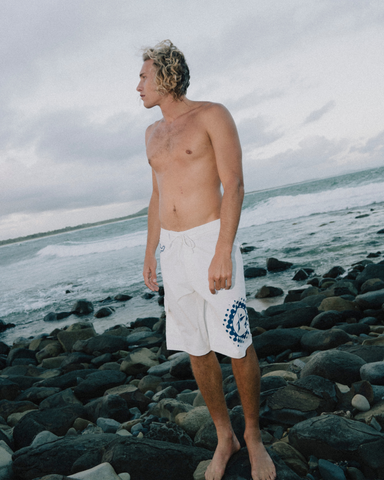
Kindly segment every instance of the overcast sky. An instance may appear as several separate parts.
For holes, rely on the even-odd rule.
[[[235,117],[243,147],[246,191],[253,190],[384,165],[384,1],[378,0],[169,0],[0,0],[0,239],[8,238],[132,214],[147,205],[151,191],[151,175],[144,149],[144,134],[146,126],[162,116],[159,109],[146,110],[141,104],[136,88],[142,63],[140,48],[170,38],[184,53],[191,69],[191,84],[187,96],[194,100],[210,100],[225,104]]]

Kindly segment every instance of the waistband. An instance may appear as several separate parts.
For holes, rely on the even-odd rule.
[[[215,232],[219,232],[220,226],[220,219],[215,220],[187,230],[181,231],[176,231],[168,230],[161,228],[161,235],[165,235],[171,240],[180,236],[186,236],[190,238],[196,238],[200,236]]]

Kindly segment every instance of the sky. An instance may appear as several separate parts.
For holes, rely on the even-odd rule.
[[[184,53],[191,71],[191,84],[187,95],[189,99],[220,102],[228,108],[236,121],[243,149],[243,163],[246,192],[384,165],[384,1],[378,0],[162,0],[0,0],[0,240],[128,215],[148,205],[151,192],[151,173],[144,148],[144,133],[148,125],[162,117],[159,108],[148,110],[143,107],[136,89],[142,64],[141,49],[168,38]]]

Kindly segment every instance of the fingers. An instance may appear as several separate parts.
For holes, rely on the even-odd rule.
[[[156,271],[152,271],[150,268],[143,271],[143,275],[145,284],[151,291],[158,291],[159,289],[158,283],[157,280]]]
[[[230,274],[226,277],[209,277],[209,289],[212,294],[214,294],[218,291],[223,289],[228,290],[231,288],[232,284],[232,275]]]

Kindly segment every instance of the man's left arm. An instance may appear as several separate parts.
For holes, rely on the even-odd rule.
[[[242,152],[236,126],[232,117],[226,108],[221,105],[215,104],[208,113],[208,131],[214,150],[218,172],[224,190],[223,195],[220,214],[220,231],[215,252],[208,271],[209,288],[212,294],[223,288],[228,289],[232,286],[232,266],[231,253],[239,222],[244,194],[244,189],[242,167]]]

